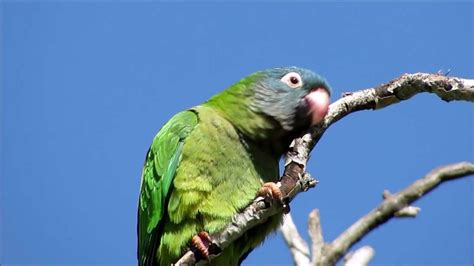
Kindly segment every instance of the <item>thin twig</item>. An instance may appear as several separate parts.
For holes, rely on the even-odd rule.
[[[284,222],[280,229],[287,245],[288,245],[291,254],[295,265],[298,266],[305,266],[310,265],[311,259],[310,255],[310,251],[308,245],[300,235],[296,227],[290,214],[286,214],[284,217]]]
[[[374,249],[372,247],[368,246],[364,246],[360,248],[353,252],[348,254],[344,259],[344,266],[363,266],[368,265],[368,264],[373,257],[375,253]]]
[[[317,260],[317,258],[321,257],[323,250],[324,245],[324,241],[323,237],[319,211],[320,210],[316,209],[309,214],[308,225],[308,232],[311,239],[312,245],[312,256],[311,261],[313,262]]]

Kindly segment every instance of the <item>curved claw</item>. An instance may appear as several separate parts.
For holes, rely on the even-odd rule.
[[[212,243],[212,241],[208,233],[204,231],[203,231],[192,237],[191,242],[191,250],[195,253],[196,257],[197,258],[201,258],[207,260],[209,259],[209,247]]]
[[[263,184],[263,185],[257,192],[257,196],[260,196],[269,199],[275,199],[279,201],[283,206],[283,210],[284,214],[289,213],[290,209],[288,204],[285,204],[285,202],[283,198],[283,194],[282,192],[276,183],[272,182],[270,182]]]
[[[280,189],[275,182],[269,182],[264,184],[263,185],[257,192],[257,196],[268,198],[282,199],[282,193]]]

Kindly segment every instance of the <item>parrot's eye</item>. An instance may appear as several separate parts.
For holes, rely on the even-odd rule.
[[[290,72],[281,78],[282,83],[283,82],[292,88],[297,88],[302,86],[302,82],[301,78],[299,74],[295,72]]]

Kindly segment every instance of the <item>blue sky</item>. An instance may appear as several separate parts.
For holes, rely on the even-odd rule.
[[[174,113],[198,104],[248,74],[268,67],[294,65],[309,68],[326,77],[334,89],[334,99],[344,92],[374,86],[408,72],[434,72],[451,70],[451,75],[474,78],[474,3],[215,3],[85,2],[1,2],[1,58],[0,261],[1,265],[24,264],[136,264],[136,210],[141,168],[146,151],[157,131]],[[321,181],[319,187],[299,196],[292,204],[293,217],[305,238],[307,215],[314,208],[320,208],[325,240],[333,239],[358,218],[380,203],[382,190],[398,191],[438,165],[473,159],[473,106],[467,103],[445,103],[430,95],[420,95],[409,101],[378,111],[365,111],[354,114],[331,127],[312,153],[309,171]],[[418,218],[393,220],[369,234],[362,242],[375,248],[374,264],[421,264],[472,265],[474,261],[474,210],[473,177],[443,185],[417,203],[423,209]],[[270,238],[245,261],[247,265],[290,265],[292,259],[279,235]]]

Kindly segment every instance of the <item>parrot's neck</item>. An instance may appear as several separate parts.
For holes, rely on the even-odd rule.
[[[256,110],[252,107],[253,95],[250,90],[242,90],[235,86],[218,94],[213,97],[203,105],[213,109],[227,120],[240,132],[247,138],[256,141],[274,139],[280,137],[284,132],[283,128],[279,124],[279,123],[270,117]]]
[[[270,154],[278,160],[288,148],[291,141],[296,134],[293,134],[283,129],[276,121],[265,115],[253,111],[250,106],[250,101],[248,101],[249,104],[242,108],[242,103],[237,103],[237,101],[241,101],[243,98],[234,98],[234,95],[225,95],[226,100],[222,101],[215,96],[207,102],[203,104],[203,106],[210,107],[227,120],[235,127],[239,134],[244,145],[248,145],[256,147],[262,151]]]

